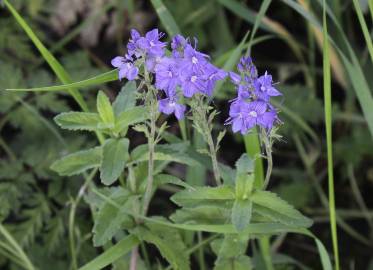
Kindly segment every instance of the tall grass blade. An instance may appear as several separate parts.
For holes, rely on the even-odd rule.
[[[329,47],[327,24],[326,17],[325,0],[324,0],[323,17],[323,60],[324,94],[324,99],[325,121],[326,128],[327,146],[328,174],[329,203],[329,207],[330,221],[332,236],[333,247],[335,262],[335,269],[338,270],[340,269],[339,262],[339,256],[337,235],[336,214],[335,206],[334,189],[333,163],[332,148],[332,117],[331,112],[332,108],[331,93],[331,77],[330,70]]]
[[[353,0],[353,2],[358,18],[367,46],[372,62],[373,64],[373,44],[372,39],[363,14],[358,0]]]
[[[60,80],[65,84],[70,83],[71,81],[70,77],[63,67],[58,61],[48,50],[42,43],[25,21],[20,15],[8,1],[9,0],[4,0],[5,4],[16,20],[20,25],[34,44]],[[88,110],[87,104],[85,102],[79,92],[74,89],[69,89],[69,92],[74,98],[79,105],[84,111]]]
[[[347,56],[341,48],[340,49],[341,44],[337,43],[331,36],[327,35],[330,41],[334,46],[337,50],[341,58],[357,97],[362,110],[370,132],[373,137],[373,99],[371,91],[368,84],[355,53],[343,31],[343,28],[339,24],[337,20],[330,9],[325,5],[326,12],[335,24],[342,38],[343,44],[347,50],[348,54]],[[317,19],[313,15],[312,13],[308,12],[300,5],[294,1],[288,0],[281,0],[286,4],[292,8],[296,11],[306,19],[315,27],[321,31],[321,26]],[[323,3],[318,2],[322,0],[318,0],[317,3],[321,4]]]
[[[9,0],[3,0],[4,3],[16,20],[20,25],[37,48],[43,57],[52,69],[56,75],[62,83],[67,84],[71,83],[71,79],[69,75],[63,67],[58,61],[48,50],[39,39],[32,30],[26,22],[8,1]],[[75,89],[70,88],[68,91],[78,104],[83,111],[88,111],[88,107],[86,103],[80,93]],[[104,139],[103,135],[100,132],[96,132],[96,134],[100,143],[103,143]]]
[[[177,34],[180,34],[181,32],[178,26],[173,17],[162,1],[163,0],[151,0],[151,2],[153,6],[168,34],[172,37]]]

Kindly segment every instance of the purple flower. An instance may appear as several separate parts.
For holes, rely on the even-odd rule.
[[[129,80],[133,80],[137,77],[139,70],[130,60],[131,59],[127,54],[126,57],[122,57],[118,56],[113,59],[112,58],[111,65],[119,69],[119,73],[118,75],[120,81],[122,78],[126,78]]]
[[[164,48],[167,44],[158,40],[163,37],[164,34],[158,32],[158,29],[154,29],[146,33],[145,37],[140,37],[137,43],[140,48],[148,54],[153,57],[158,57],[156,56],[162,57],[164,54]]]
[[[201,53],[196,50],[189,44],[188,43],[185,47],[184,52],[184,57],[181,63],[181,64],[180,68],[184,69],[189,72],[200,72],[207,63],[207,58],[209,57],[205,54]]]
[[[165,57],[164,57],[156,67],[155,70],[156,82],[155,84],[158,89],[160,89],[164,90],[169,93],[175,92],[176,86],[180,83],[178,66],[177,65],[177,61],[171,58]]]
[[[233,84],[238,85],[241,83],[241,76],[238,74],[234,72],[229,72],[229,75],[231,80]]]
[[[256,125],[269,130],[274,126],[274,122],[278,120],[277,116],[277,112],[269,106],[266,102],[262,101],[256,101],[248,102],[241,100],[237,100],[231,103],[229,114],[229,117],[226,122],[226,124],[231,124],[233,132],[241,131],[241,134],[245,134]],[[268,111],[266,110],[271,109]]]
[[[184,52],[184,49],[187,43],[187,40],[182,36],[178,34],[172,38],[171,46],[172,50],[172,53],[175,58],[179,58],[183,56]]]
[[[203,94],[204,89],[206,89],[206,82],[200,74],[196,73],[190,73],[186,72],[181,74],[181,85],[183,92],[184,96],[190,98],[195,94],[199,92]]]
[[[133,29],[131,31],[131,37],[127,45],[128,54],[131,56],[134,55],[137,57],[140,57],[141,55],[141,51],[137,44],[141,36],[137,30]]]
[[[227,76],[227,72],[221,69],[220,69],[209,63],[205,66],[204,71],[206,74],[206,87],[202,92],[208,96],[211,96],[214,88],[218,80],[223,80]]]
[[[265,71],[265,74],[254,81],[255,93],[258,98],[263,100],[268,101],[271,96],[277,96],[282,95],[278,90],[273,87],[272,80],[272,76],[266,73]]]
[[[186,106],[178,103],[177,104],[176,95],[173,95],[164,99],[159,100],[159,111],[165,114],[169,115],[173,113],[174,113],[177,119],[179,120],[183,118],[186,108]]]

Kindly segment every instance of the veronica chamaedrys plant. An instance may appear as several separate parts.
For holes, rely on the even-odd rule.
[[[276,109],[270,102],[272,97],[282,95],[273,85],[271,76],[267,73],[260,77],[250,57],[242,57],[237,67],[238,73],[224,71],[211,64],[209,56],[197,50],[197,40],[175,35],[169,44],[162,41],[164,34],[155,29],[143,35],[132,29],[125,56],[116,56],[110,63],[118,70],[118,76],[121,81],[128,80],[112,104],[101,90],[97,97],[97,113],[71,112],[60,114],[54,120],[63,128],[73,130],[84,130],[103,133],[106,137],[101,145],[66,156],[52,164],[52,169],[63,175],[72,175],[99,168],[101,183],[111,188],[98,188],[92,183],[86,199],[94,213],[93,240],[95,246],[103,246],[124,231],[131,236],[120,241],[128,241],[132,250],[129,265],[131,270],[136,269],[147,257],[146,249],[138,250],[137,245],[145,242],[155,245],[173,269],[190,269],[190,256],[187,245],[178,229],[215,233],[211,246],[216,255],[215,269],[226,269],[232,263],[242,269],[252,269],[251,258],[246,255],[248,240],[258,235],[286,232],[310,226],[312,222],[275,194],[265,190],[270,179],[272,164],[271,151],[276,125],[280,123]],[[258,130],[268,161],[266,183],[262,189],[255,188],[253,184],[255,177],[252,160],[245,154],[238,159],[234,169],[222,164],[218,160],[219,145],[225,134],[225,129],[214,137],[214,118],[218,112],[211,106],[216,82],[229,76],[236,88],[238,96],[230,101],[230,110],[226,125],[232,125],[233,132],[249,133]],[[188,143],[177,138],[171,139],[166,134],[167,123],[160,114],[173,115],[179,120],[189,120],[207,144],[207,150],[193,149]],[[216,186],[192,186],[173,175],[167,174],[167,166],[171,161],[191,166],[202,166],[213,171]],[[171,196],[171,200],[180,207],[170,217],[171,222],[164,217],[148,217],[151,199],[157,188],[164,184],[172,184],[183,188]],[[148,143],[134,147],[126,136],[130,127],[135,131],[144,133]],[[148,264],[149,269],[152,265],[152,259]]]

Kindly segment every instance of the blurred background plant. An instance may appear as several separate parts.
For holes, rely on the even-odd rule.
[[[46,46],[60,61],[73,81],[79,81],[112,69],[109,65],[111,57],[125,52],[124,44],[132,27],[143,33],[154,26],[169,32],[172,27],[167,16],[169,11],[183,35],[198,37],[200,50],[210,53],[218,66],[232,70],[242,52],[249,50],[261,74],[264,66],[269,68],[285,97],[278,102],[284,124],[279,131],[283,139],[275,145],[273,178],[270,188],[316,221],[311,230],[332,250],[328,208],[326,142],[324,122],[322,55],[322,1],[293,0],[269,1],[213,0],[152,0],[93,0],[26,0],[10,1]],[[84,181],[81,177],[62,178],[50,170],[51,163],[63,154],[94,145],[95,137],[87,133],[72,134],[57,128],[52,119],[58,113],[78,108],[69,95],[52,92],[39,94],[4,92],[8,88],[25,88],[54,85],[59,81],[7,9],[1,8],[0,13],[0,205],[0,219],[5,229],[25,252],[38,269],[69,269],[71,265],[68,235],[71,226],[76,239],[77,257],[81,265],[101,252],[92,246],[92,222],[88,203],[75,199]],[[373,199],[370,195],[373,191],[373,113],[372,94],[373,55],[372,40],[373,1],[349,1],[329,0],[327,9],[331,47],[333,138],[335,191],[340,255],[342,269],[373,269]],[[317,250],[309,241],[298,235],[279,235],[271,239],[272,260],[276,269],[320,269]],[[242,137],[228,132],[220,150],[219,161],[231,166],[246,148]],[[233,86],[222,84],[217,87],[215,105],[219,111],[220,131],[228,113],[227,100],[235,96]],[[195,184],[210,183],[212,177],[202,168],[186,171],[179,165],[173,165],[169,168]],[[8,239],[2,232],[0,246],[0,264],[2,269],[18,269],[17,258],[7,246]],[[152,211],[170,213],[174,207],[167,202],[170,190],[158,192]],[[113,100],[121,88],[119,83],[111,83],[102,88]],[[89,91],[81,91],[89,107],[94,107],[96,95]],[[247,31],[256,32],[249,41],[244,38]],[[71,225],[68,218],[74,208],[75,222]],[[170,120],[172,130],[177,130],[177,121]],[[114,269],[125,269],[119,260]],[[144,141],[136,136],[130,140],[139,143]],[[193,137],[193,130],[189,126],[188,135]],[[251,248],[250,253],[257,254],[256,248]],[[197,140],[193,140],[194,145],[202,144]],[[233,54],[239,54],[233,63]],[[269,3],[268,10],[262,7]]]

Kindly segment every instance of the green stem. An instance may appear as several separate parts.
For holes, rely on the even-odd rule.
[[[267,169],[265,178],[263,186],[263,189],[266,189],[269,183],[273,167],[272,152],[270,138],[269,140],[268,136],[264,130],[263,128],[262,131],[262,135],[265,146],[267,162]]]
[[[93,179],[98,170],[96,167],[91,173],[88,177],[85,177],[85,181],[83,185],[80,189],[77,195],[75,200],[73,200],[71,207],[71,209],[69,215],[69,236],[70,250],[72,261],[72,268],[74,269],[78,269],[77,253],[75,247],[76,243],[75,242],[74,232],[75,222],[75,216],[77,207],[81,200],[87,187]]]
[[[156,125],[157,114],[156,109],[156,98],[152,87],[148,87],[149,91],[148,95],[149,99],[150,117],[150,130],[148,136],[148,150],[149,154],[148,167],[148,172],[147,183],[145,192],[143,202],[142,214],[145,216],[148,210],[148,209],[152,194],[153,184],[154,176],[153,178],[154,168],[154,156]]]

